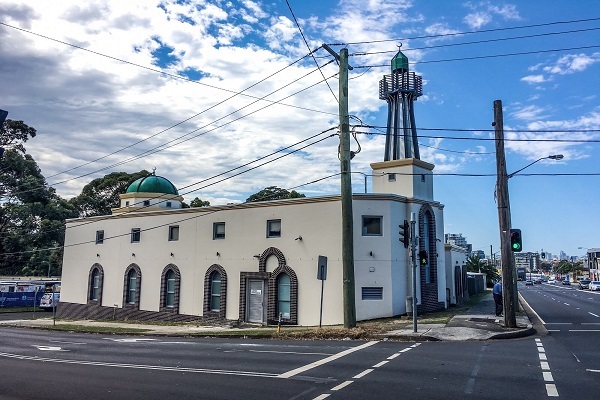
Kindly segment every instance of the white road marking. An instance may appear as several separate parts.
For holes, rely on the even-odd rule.
[[[384,361],[386,360],[382,361],[372,366],[372,368],[377,368],[382,366],[388,363],[390,361]]]
[[[106,340],[110,340],[115,342],[132,343],[148,341],[155,341],[158,339],[144,338],[129,338],[119,339],[107,338],[103,338]]]
[[[600,316],[591,312],[587,312],[590,314],[596,317],[600,318]]]
[[[586,371],[591,372],[593,372],[600,373],[600,370],[586,369]]]
[[[542,370],[548,370],[550,369],[549,364],[547,361],[540,361],[540,365]]]
[[[76,345],[83,345],[88,343],[73,342],[59,341],[54,340],[50,340],[51,343],[71,344]]]
[[[555,322],[551,322],[549,323],[544,323],[547,325],[572,325],[572,323],[565,323]]]
[[[336,391],[340,390],[349,385],[353,383],[353,381],[346,381],[331,389],[332,391]]]
[[[321,395],[317,397],[314,399],[312,400],[322,400],[330,396],[330,394],[321,394]]]
[[[600,332],[600,330],[591,330],[593,329],[587,330],[580,330],[572,329],[574,330],[569,330],[569,332]]]
[[[536,343],[536,345],[539,349],[539,347],[543,347],[543,344],[541,343]]]
[[[412,349],[410,348],[406,348],[400,351],[399,352],[399,353],[403,353],[408,351]]]
[[[286,379],[311,369],[330,362],[345,356],[352,353],[363,349],[369,347],[378,343],[378,341],[371,341],[373,342],[368,342],[361,345],[357,346],[351,348],[312,363],[295,369],[284,373],[277,376],[278,378],[282,378]]]
[[[373,369],[366,369],[366,370],[360,373],[353,377],[353,379],[359,379],[363,377],[373,371]]]
[[[547,359],[547,357],[545,353],[540,353],[542,352],[538,353],[540,361],[541,360],[546,361]]]
[[[101,366],[123,368],[169,371],[178,372],[186,372],[228,375],[247,376],[258,377],[277,378],[278,375],[270,373],[247,371],[219,370],[197,368],[173,367],[154,365],[126,364],[120,363],[115,363],[91,361],[74,360],[64,359],[48,358],[33,356],[28,356],[5,353],[0,353],[0,357],[47,362],[82,365]]]
[[[400,353],[395,353],[397,354],[394,354],[391,356],[386,359],[388,360],[392,360],[400,355]]]
[[[542,347],[538,347],[538,352],[541,353],[545,353],[545,349]]]
[[[559,397],[558,391],[557,390],[555,384],[546,384],[546,388],[548,397]]]
[[[584,322],[580,324],[583,325],[600,325],[600,323],[595,322],[591,323],[587,323]]]
[[[288,354],[317,355],[324,355],[328,356],[333,354],[331,353],[316,353],[306,352],[278,351],[258,350],[248,350],[248,352],[267,353]]]
[[[562,303],[568,306],[570,306],[570,304],[568,303]]]
[[[546,330],[549,332],[560,332],[560,330],[558,329],[554,330]]]
[[[35,345],[32,346],[36,347],[38,350],[47,351],[67,351],[69,350],[65,350],[60,347],[56,346]]]
[[[551,372],[543,372],[543,377],[545,382],[554,382],[553,377]]]

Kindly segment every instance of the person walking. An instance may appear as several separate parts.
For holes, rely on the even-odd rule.
[[[502,292],[502,284],[499,280],[493,287],[493,296],[495,303],[495,315],[498,316],[502,316],[503,311]]]

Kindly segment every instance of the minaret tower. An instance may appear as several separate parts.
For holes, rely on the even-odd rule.
[[[379,83],[379,98],[388,102],[388,114],[384,161],[390,161],[411,158],[420,159],[415,121],[413,101],[422,95],[422,78],[409,70],[408,58],[400,51],[391,59],[391,75],[385,75]]]

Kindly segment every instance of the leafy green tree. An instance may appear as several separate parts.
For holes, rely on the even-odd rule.
[[[488,264],[484,262],[476,255],[471,255],[466,259],[467,270],[470,272],[480,272],[486,274],[486,286],[491,287],[495,282],[500,280],[501,278],[496,269],[493,265]]]
[[[254,202],[274,200],[295,198],[299,198],[306,197],[305,195],[297,192],[295,190],[289,191],[285,189],[279,188],[276,186],[270,186],[252,195],[246,199],[246,202]]]
[[[210,206],[210,202],[208,201],[204,201],[200,199],[197,197],[196,197],[190,202],[190,206],[191,208],[202,207]]]
[[[64,242],[64,222],[66,218],[72,218],[78,216],[75,208],[55,193],[54,189],[48,186],[37,164],[31,155],[27,154],[23,144],[30,137],[36,137],[36,131],[21,121],[6,120],[0,129],[0,143],[8,147],[0,161],[0,195],[3,199],[0,203],[0,274],[12,275],[17,274],[46,275],[50,264],[51,273],[59,274],[62,263],[62,246]]]
[[[132,174],[124,172],[115,172],[108,174],[101,178],[94,179],[83,188],[81,194],[71,199],[70,202],[78,211],[80,217],[85,217],[107,215],[111,215],[111,208],[115,208],[119,206],[120,202],[119,194],[125,193],[129,185],[138,179],[152,174],[146,170],[142,170]]]

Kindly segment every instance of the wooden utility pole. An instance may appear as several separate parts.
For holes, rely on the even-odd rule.
[[[516,292],[514,260],[510,245],[510,234],[511,222],[510,205],[508,189],[508,179],[506,165],[504,146],[503,117],[501,99],[494,101],[494,119],[497,172],[496,194],[497,194],[498,211],[500,234],[500,243],[502,271],[502,279],[503,293],[502,292],[504,320],[505,327],[512,328],[516,328]]]
[[[342,48],[339,55],[324,43],[322,47],[335,57],[339,63],[339,112],[340,146],[341,186],[342,230],[342,253],[343,275],[343,298],[344,328],[351,328],[356,326],[355,289],[353,242],[353,221],[352,200],[350,138],[348,106],[348,70],[352,68],[348,64],[348,50]]]

